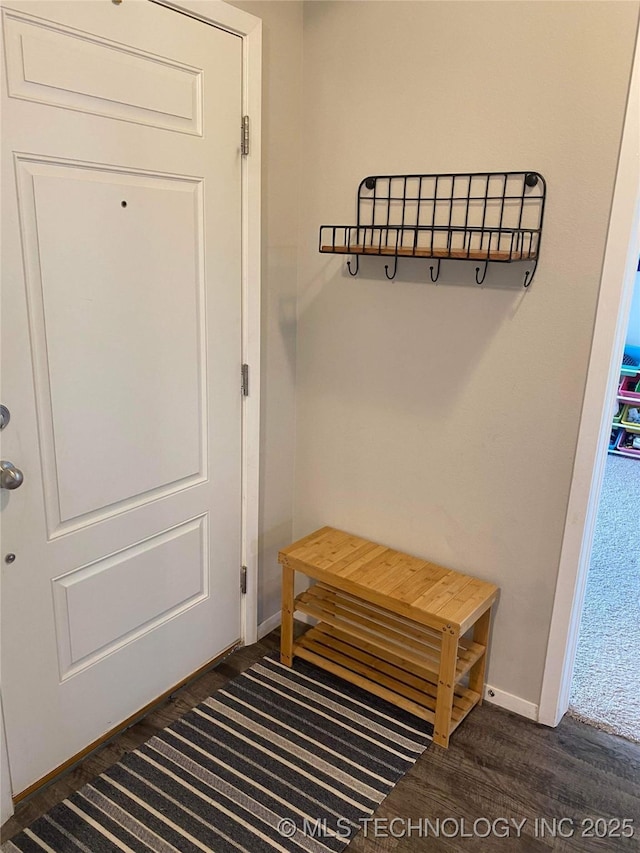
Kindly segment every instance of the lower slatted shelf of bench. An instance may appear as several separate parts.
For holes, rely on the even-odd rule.
[[[295,605],[296,609],[333,628],[335,636],[347,642],[355,640],[359,648],[426,679],[438,678],[441,653],[441,634],[436,630],[422,625],[358,598],[318,583],[296,598]],[[459,642],[456,666],[456,684],[460,681],[471,668],[485,654],[485,647],[462,637]]]
[[[415,674],[415,667],[410,671],[392,662],[386,652],[383,657],[364,649],[362,642],[329,625],[320,623],[303,635],[293,646],[295,655],[422,718],[431,723],[435,722],[437,687],[437,677],[425,677]],[[454,730],[480,700],[480,694],[458,684],[454,693],[450,732]],[[351,644],[357,641],[357,646]]]

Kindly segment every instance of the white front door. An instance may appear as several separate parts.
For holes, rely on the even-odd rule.
[[[2,456],[25,474],[20,488],[0,491],[2,534],[2,688],[13,791],[21,792],[240,639],[241,483],[241,196],[240,192],[241,38],[144,0],[8,3],[2,7],[7,80],[2,83],[2,401],[12,417],[0,436]]]

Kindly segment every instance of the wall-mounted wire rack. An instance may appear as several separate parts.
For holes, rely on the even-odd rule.
[[[358,274],[360,255],[377,255],[394,257],[393,270],[385,265],[386,278],[395,278],[399,258],[425,258],[437,260],[429,267],[432,282],[438,281],[441,259],[479,262],[475,270],[476,284],[483,284],[489,262],[508,263],[519,261],[530,262],[523,281],[525,288],[532,283],[539,257],[546,191],[545,179],[539,173],[531,171],[515,172],[499,172],[369,176],[360,183],[358,190],[357,225],[323,225],[320,229],[319,252],[354,255],[355,263],[347,262],[350,275]]]

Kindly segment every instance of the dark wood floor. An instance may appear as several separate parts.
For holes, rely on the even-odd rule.
[[[607,851],[640,851],[640,747],[567,718],[555,729],[549,729],[485,704],[474,711],[454,735],[447,751],[432,745],[376,811],[377,824],[371,823],[351,843],[348,853],[377,853],[381,851],[462,851],[466,853],[573,851],[584,853]],[[15,816],[2,828],[2,842],[10,838],[30,822],[104,770],[258,660],[263,655],[278,646],[278,631],[253,646],[238,650],[214,670],[182,689],[168,702],[88,758],[56,782],[17,807]],[[633,838],[615,837],[616,820],[633,820]],[[584,837],[591,819],[605,819],[594,826],[598,832],[615,833],[611,838]],[[418,822],[427,817],[436,830],[440,821],[440,837],[424,837],[424,824],[418,829]],[[549,835],[553,820],[565,819],[559,827],[566,837]],[[519,838],[512,822],[507,836],[503,834],[511,819],[519,825],[526,819]],[[547,833],[542,838],[540,822],[536,833],[536,820],[546,819]],[[401,822],[389,823],[393,818],[411,819],[411,826]],[[492,821],[495,833],[483,838],[488,831]]]

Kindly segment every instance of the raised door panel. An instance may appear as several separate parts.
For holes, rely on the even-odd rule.
[[[170,619],[208,597],[209,591],[207,518],[202,516],[58,577],[52,580],[60,674],[63,679],[94,663]]]
[[[202,135],[202,71],[165,57],[154,55],[68,28],[7,10],[4,14],[9,94],[13,97],[151,126],[198,135]]]
[[[67,531],[70,525],[86,523],[204,479],[206,450],[204,412],[205,364],[203,315],[201,182],[197,179],[148,175],[106,167],[33,161],[19,158],[23,240],[27,262],[30,320],[47,499],[48,526],[51,537]]]

